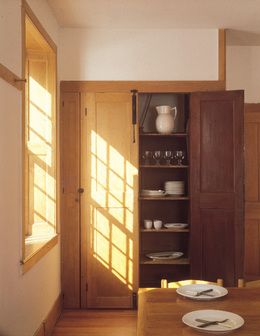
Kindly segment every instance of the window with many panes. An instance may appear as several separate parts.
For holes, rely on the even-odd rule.
[[[34,17],[29,8],[25,8],[24,23],[24,72],[26,81],[24,95],[24,115],[23,119],[24,133],[24,212],[23,235],[23,253],[22,262],[25,266],[26,271],[26,265],[33,264],[57,242],[56,226],[57,194],[56,151],[56,47]]]

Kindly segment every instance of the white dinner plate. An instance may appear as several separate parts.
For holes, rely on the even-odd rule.
[[[219,310],[196,310],[198,311],[193,311],[184,315],[182,318],[183,323],[197,330],[208,332],[220,333],[227,332],[240,328],[244,323],[244,319],[240,316],[231,312]],[[197,326],[203,323],[195,320],[212,321],[222,321],[226,319],[228,320],[226,322],[212,325],[202,328]]]
[[[224,287],[212,284],[191,284],[189,285],[185,285],[178,288],[176,290],[177,293],[185,297],[197,300],[213,300],[224,296],[228,294],[228,290]],[[197,293],[201,291],[207,290],[209,289],[213,289],[212,291],[204,295],[203,294],[198,296],[196,296]]]
[[[149,196],[153,197],[160,196],[165,196],[166,194],[164,190],[142,190],[141,192],[142,196]]]
[[[183,229],[189,226],[187,225],[189,224],[183,223],[165,223],[164,226],[165,227],[168,229]]]
[[[167,251],[163,252],[152,253],[145,255],[149,258],[154,259],[175,259],[179,258],[184,255],[183,254],[182,252]]]
[[[183,195],[184,194],[184,190],[180,191],[167,191],[166,189],[166,194],[171,195]]]

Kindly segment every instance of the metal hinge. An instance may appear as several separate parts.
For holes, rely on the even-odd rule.
[[[87,116],[87,108],[85,108],[85,116]]]
[[[63,195],[65,191],[65,190],[63,186],[62,191]]]

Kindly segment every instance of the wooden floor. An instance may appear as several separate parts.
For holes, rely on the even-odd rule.
[[[59,320],[56,325],[52,336],[136,336],[137,312],[132,310],[68,310],[63,312]]]

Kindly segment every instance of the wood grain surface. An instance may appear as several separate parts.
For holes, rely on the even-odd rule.
[[[187,299],[180,296],[176,293],[175,289],[153,289],[149,291],[139,291],[138,300],[139,309],[138,312],[138,325],[137,336],[168,336],[177,335],[188,336],[199,335],[201,333],[185,325],[182,321],[183,315],[192,311],[206,309],[212,309],[228,311],[239,315],[245,320],[245,324],[239,329],[233,332],[237,336],[254,336],[259,335],[260,323],[260,288],[228,288],[228,295],[220,299],[209,301],[202,301]]]

